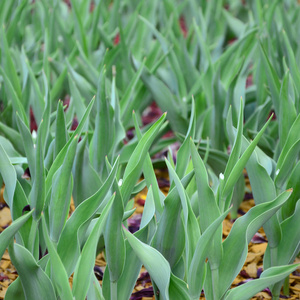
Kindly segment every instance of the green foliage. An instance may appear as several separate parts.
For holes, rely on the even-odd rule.
[[[299,251],[299,202],[300,96],[299,43],[300,7],[296,1],[225,1],[175,1],[113,1],[71,0],[69,7],[66,1],[55,0],[45,1],[0,1],[0,183],[5,185],[4,198],[11,211],[13,223],[0,234],[0,252],[8,251],[20,277],[8,288],[5,299],[129,299],[143,264],[150,274],[157,299],[198,299],[203,288],[207,300],[234,299],[248,299],[266,287],[271,289],[274,299],[278,299],[285,277],[300,266],[293,263]],[[264,271],[260,278],[233,289],[230,285],[243,266],[251,238],[262,225],[269,243],[264,258]],[[222,242],[222,221],[229,215],[236,219],[239,205],[245,195],[244,168],[248,174],[256,206],[236,220],[228,237]],[[127,230],[128,220],[134,212],[132,198],[146,186],[148,190],[139,230],[133,234]],[[154,169],[162,166],[169,172],[170,188],[167,197],[160,191]],[[95,256],[104,250],[107,265],[101,287],[93,271]],[[148,122],[145,117],[153,101],[157,106],[157,120]],[[28,167],[30,174],[28,180],[21,177]],[[75,206],[74,212],[69,216],[71,200]],[[74,272],[72,290],[68,280]],[[166,159],[160,154],[169,147]],[[163,136],[170,131],[175,135],[169,138]],[[180,147],[174,151],[174,142]]]

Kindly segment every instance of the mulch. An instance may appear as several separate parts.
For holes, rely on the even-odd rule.
[[[250,280],[254,280],[259,277],[263,269],[263,257],[267,244],[267,239],[262,228],[255,234],[249,245],[248,250],[248,255],[245,263],[241,271],[232,284],[233,288]],[[0,262],[0,300],[4,298],[7,288],[18,276],[17,272],[10,260],[8,252],[6,251]],[[153,295],[153,290],[151,284],[151,279],[147,271],[143,266],[130,300],[145,300],[156,299]],[[136,210],[134,214],[129,220],[129,230],[133,232],[138,230],[147,193],[146,188],[135,197],[135,204]],[[299,270],[290,275],[290,297],[283,296],[280,298],[295,300],[300,298],[300,270]],[[0,198],[0,233],[11,223],[10,209],[5,204],[3,198],[3,192],[4,188],[2,188]],[[164,171],[156,170],[157,179],[161,190],[166,194],[168,193],[169,184],[168,183],[167,173]],[[96,258],[94,270],[101,284],[101,273],[105,270],[106,263],[102,252]],[[239,216],[245,214],[249,209],[255,205],[250,193],[245,195],[245,199],[242,203],[239,210]],[[228,216],[223,223],[223,239],[227,237],[232,227],[233,223]],[[266,289],[252,298],[253,300],[272,299],[270,292]],[[296,258],[296,262],[300,263],[300,258]],[[69,283],[72,284],[72,276]],[[206,298],[202,295],[201,300]]]

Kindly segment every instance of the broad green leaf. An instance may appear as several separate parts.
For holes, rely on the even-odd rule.
[[[202,233],[220,216],[220,212],[215,199],[214,194],[210,187],[207,172],[205,166],[192,140],[190,140],[191,154],[192,159],[194,167],[197,187],[199,200],[198,202],[199,208],[199,214],[200,218],[199,219],[201,231]]]
[[[243,108],[243,102],[241,98],[239,112],[239,116],[237,128],[237,132],[228,161],[224,172],[224,181],[226,182],[230,175],[240,156],[242,145],[243,124],[244,119]],[[231,111],[231,106],[229,109],[228,115],[227,119],[232,118]]]
[[[170,163],[165,159],[166,164],[168,168],[170,174],[173,178],[175,183],[175,187],[178,191],[180,197],[181,203],[184,219],[185,230],[186,240],[185,250],[186,254],[186,263],[188,267],[191,262],[194,252],[196,248],[196,245],[200,237],[200,231],[198,223],[191,206],[190,200],[187,195],[185,190],[178,176],[175,171],[172,167]]]
[[[288,153],[294,144],[300,140],[300,115],[298,115],[292,126],[289,131],[286,141],[283,148],[277,161],[277,167],[276,165],[277,170],[280,170],[281,169],[284,162]]]
[[[88,198],[96,192],[101,183],[100,179],[97,173],[90,163],[89,158],[88,150],[86,146],[87,138],[88,140],[88,135],[86,134],[81,142],[79,142],[75,159],[72,174],[73,172],[74,182],[73,197],[74,203],[76,207],[83,201]]]
[[[155,201],[152,186],[151,184],[148,190],[146,199],[143,212],[141,221],[140,226],[141,229],[148,225],[154,216],[155,214]]]
[[[0,73],[2,74],[4,81],[6,89],[6,92],[9,98],[11,99],[14,110],[15,113],[19,113],[22,120],[26,125],[27,127],[29,124],[29,122],[24,108],[19,97],[14,89],[10,80],[7,76],[5,71],[0,65]]]
[[[32,141],[32,136],[28,128],[21,118],[17,112],[16,117],[17,123],[19,131],[21,135],[22,140],[26,156],[28,161],[28,165],[30,170],[32,179],[36,178],[35,177],[35,157],[34,152],[35,154],[33,139]]]
[[[205,261],[208,256],[209,258],[209,252],[212,250],[210,242],[216,231],[217,231],[221,224],[228,214],[231,208],[230,208],[221,215],[206,229],[198,240],[196,248],[191,262],[189,266],[188,271],[187,281],[189,288],[189,294],[192,300],[200,299],[199,298],[202,290],[205,277],[205,266],[206,268]]]
[[[110,155],[115,158],[115,154],[119,149],[121,144],[122,145],[123,145],[123,141],[126,136],[125,130],[121,120],[120,111],[120,106],[118,94],[118,90],[116,86],[116,71],[114,66],[112,72],[113,77],[112,80],[111,91],[110,104],[113,109],[114,113],[113,123],[113,134],[114,132],[113,139],[113,144],[110,151]]]
[[[281,190],[285,188],[288,179],[292,171],[294,166],[293,162],[295,162],[296,161],[299,154],[300,146],[300,138],[298,141],[293,144],[286,154],[285,158],[282,164],[281,165],[280,169],[277,170],[277,174],[275,178],[275,184],[277,188],[281,189]]]
[[[284,42],[284,45],[286,50],[289,63],[289,68],[291,72],[293,79],[295,82],[296,87],[298,91],[299,94],[300,90],[299,88],[300,82],[300,72],[296,61],[295,52],[292,48],[287,34],[285,30],[282,30],[282,34]],[[284,17],[284,12],[283,15]]]
[[[50,91],[50,100],[51,104],[55,102],[59,96],[59,93],[60,95],[62,89],[65,82],[65,79],[67,75],[68,71],[66,65],[63,70],[59,75],[52,87]]]
[[[123,179],[123,183],[121,187],[121,192],[125,206],[128,201],[134,186],[140,177],[143,166],[144,160],[150,147],[159,131],[167,114],[163,114],[156,122],[144,135],[139,142],[132,154],[129,160],[124,173]]]
[[[224,299],[227,300],[234,300],[236,299],[245,300],[249,299],[256,294],[265,288],[283,279],[300,266],[300,264],[296,265],[285,266],[281,266],[273,267],[265,271],[261,274],[260,278],[246,283],[228,291]]]
[[[223,243],[223,255],[219,270],[219,275],[222,280],[219,281],[219,287],[220,295],[224,295],[234,279],[237,275],[242,267],[246,258],[248,249],[248,244],[259,228],[271,217],[276,213],[288,198],[292,192],[286,191],[278,196],[277,198],[270,202],[260,204],[250,209],[248,213],[236,220],[231,230],[229,235]]]
[[[38,221],[44,208],[45,200],[46,196],[45,191],[45,177],[46,177],[44,165],[44,145],[43,141],[45,137],[44,134],[48,130],[47,125],[48,127],[47,121],[42,119],[39,127],[37,141],[37,145],[35,151],[35,178],[34,178],[31,192],[30,197],[30,202],[31,208],[34,208],[35,210],[33,214],[33,218]]]
[[[10,160],[15,159],[17,159],[20,155],[15,149],[10,141],[6,138],[2,136],[0,136],[0,143]]]
[[[129,299],[136,282],[141,270],[142,262],[138,258],[136,254],[132,249],[127,239],[125,242],[126,252],[126,257],[124,269],[122,274],[118,280],[117,285],[117,291],[118,299],[123,300]],[[140,228],[141,229],[134,233],[134,236],[142,242],[149,244],[153,237],[156,227],[156,222],[154,217],[155,209],[153,198],[153,195],[149,195],[151,192],[151,186],[147,195]],[[102,285],[105,298],[110,299],[111,297],[110,292],[111,288],[110,287],[111,283],[109,277],[109,270],[107,269],[104,274],[103,281]]]
[[[9,244],[12,240],[15,235],[19,230],[29,219],[32,215],[33,214],[33,210],[31,211],[25,215],[20,217],[14,221],[13,221],[11,225],[2,232],[0,236],[0,257],[2,258],[3,255],[5,251]]]
[[[188,126],[188,123],[182,115],[179,108],[174,96],[166,85],[159,79],[155,75],[151,75],[149,71],[145,67],[142,73],[141,78],[146,87],[149,89],[153,97],[157,103],[160,108],[168,113],[168,119],[173,130],[178,132],[185,133]],[[135,62],[136,70],[139,66]]]
[[[65,118],[63,108],[63,104],[60,100],[58,103],[56,116],[55,135],[55,154],[54,152],[55,158],[61,150],[65,145],[67,141],[67,130],[65,122]]]
[[[95,265],[96,251],[97,245],[99,237],[103,234],[106,221],[109,213],[114,201],[115,193],[108,202],[97,221],[91,233],[82,250],[82,252],[77,264],[74,272],[73,287],[72,289],[74,297],[79,300],[84,300],[88,291],[89,285],[92,278],[94,263]]]
[[[14,244],[9,247],[9,252],[11,260],[17,271],[21,281],[23,289],[26,299],[56,299],[56,297],[53,286],[49,278],[37,263],[33,256],[27,249],[22,246],[17,244]]]
[[[91,144],[90,151],[90,156],[93,166],[100,176],[102,180],[106,175],[105,160],[105,156],[108,156],[112,147],[114,135],[113,129],[113,121],[114,115],[113,110],[106,96],[105,86],[105,79],[106,69],[102,69],[100,74],[97,88],[96,101],[97,109],[97,113],[95,121],[95,128]]]
[[[299,227],[297,224],[300,214],[300,206],[298,201],[296,209],[293,215],[285,220],[280,224],[282,232],[282,238],[276,248],[277,249],[272,249],[268,244],[264,257],[264,269],[267,269],[275,265],[279,265],[280,266],[293,263],[300,250],[300,232]],[[274,285],[270,286],[271,292],[275,295],[280,291],[283,284],[283,280]],[[274,260],[274,251],[275,253],[275,263]],[[285,205],[289,204],[288,200]],[[295,230],[291,230],[292,227]]]
[[[230,28],[235,34],[238,38],[242,37],[244,33],[246,26],[242,21],[237,18],[236,18],[225,9],[223,9],[222,12],[225,17]]]
[[[116,180],[115,180],[113,188],[116,194],[112,205],[112,209],[110,210],[106,224],[104,235],[106,254],[107,267],[109,268],[109,272],[111,284],[115,285],[122,274],[124,268],[126,255],[125,243],[124,238],[122,232],[122,224],[124,212],[124,207],[122,195]]]
[[[92,281],[91,279],[89,289],[87,295],[87,299],[101,300],[105,300],[102,293],[102,289],[95,274],[92,275]]]
[[[129,109],[130,105],[130,102],[132,102],[133,94],[134,96],[135,89],[137,86],[138,81],[140,78],[143,69],[145,64],[145,60],[144,59],[139,68],[131,80],[126,89],[120,103],[120,110],[123,122],[124,123],[126,127],[127,122],[126,119],[131,117],[131,109]]]
[[[297,202],[298,204],[298,199],[300,199],[300,186],[298,183],[298,179],[300,175],[300,162],[298,161],[292,172],[289,180],[286,187],[294,189],[293,190],[293,192],[287,203],[282,207],[281,212],[281,216],[282,220],[284,220],[289,217],[294,213]]]
[[[28,201],[27,197],[22,186],[18,180],[16,183],[16,187],[14,195],[13,207],[11,209],[12,220],[14,221],[16,220],[23,215],[23,208],[27,205],[29,204]],[[26,247],[28,239],[28,234],[29,236],[31,226],[31,222],[28,222],[22,226],[18,231],[16,238],[17,243],[21,243],[20,244],[24,243],[25,247]],[[20,235],[21,237],[18,236]]]
[[[75,112],[79,122],[83,117],[86,108],[84,100],[81,95],[71,75],[69,73],[68,75],[68,80],[70,89],[71,97],[71,103],[73,103],[74,108],[74,112]],[[85,131],[88,127],[87,124],[85,124]]]
[[[238,179],[242,173],[243,170],[247,162],[255,148],[260,139],[270,122],[272,117],[271,116],[264,126],[259,132],[252,142],[251,142],[249,146],[244,152],[241,156],[232,170],[226,182],[223,190],[222,191],[222,195],[223,199],[229,195]],[[225,207],[225,209],[228,205],[228,202]]]
[[[11,84],[19,100],[20,98],[21,100],[21,87],[17,72],[16,67],[12,59],[11,52],[8,43],[7,38],[7,34],[8,34],[5,30],[4,26],[1,26],[1,41],[2,59],[1,57],[3,70],[5,70],[5,73]],[[20,4],[20,7],[24,6],[24,0],[21,6]]]
[[[5,151],[2,146],[1,144],[0,146],[0,172],[2,177],[5,184],[5,192],[7,195],[6,200],[9,207],[12,207],[13,203],[13,199],[15,191],[17,176],[16,178],[16,173],[15,169],[12,165]]]
[[[67,271],[68,276],[71,275],[76,265],[78,258],[80,255],[80,244],[82,237],[79,233],[80,227],[94,216],[98,210],[100,205],[102,205],[104,200],[107,196],[112,185],[115,179],[118,167],[118,159],[117,159],[109,175],[106,180],[103,184],[97,191],[97,192],[84,201],[76,208],[74,212],[69,219],[68,219],[60,237],[57,248],[58,252]]]
[[[298,255],[300,246],[300,230],[298,225],[300,213],[300,202],[298,201],[294,214],[285,220],[280,224],[282,232],[282,238],[277,246],[277,264],[280,265],[292,264],[296,256]],[[270,247],[268,244],[264,257],[264,268],[267,269],[272,266],[271,259]],[[293,228],[293,230],[290,229]]]
[[[190,118],[189,125],[184,141],[180,147],[177,153],[176,163],[176,167],[175,169],[177,174],[180,179],[185,175],[190,159],[190,151],[189,140],[195,136],[196,117],[195,112],[195,103],[193,97],[192,100],[191,114]],[[174,183],[171,183],[171,189],[174,185]]]
[[[84,125],[94,104],[95,98],[93,98],[89,104],[82,119],[78,125],[78,126],[70,138],[61,151],[60,151],[52,165],[47,175],[46,182],[46,195],[47,195],[52,185],[52,179],[54,175],[59,168],[62,164],[64,160],[68,150],[69,146],[75,137],[81,134]]]
[[[22,155],[25,155],[24,147],[22,142],[21,135],[18,131],[0,122],[0,132],[11,142],[13,146],[16,150],[18,152]]]
[[[162,213],[163,209],[163,205],[160,198],[159,193],[159,187],[156,178],[151,159],[151,158],[148,152],[146,155],[145,161],[143,165],[143,172],[148,188],[151,184],[155,203],[155,208],[157,212],[157,217],[159,220],[159,218]],[[138,125],[136,117],[135,112],[133,112],[133,116],[136,133],[139,140],[141,140],[142,136],[141,132]]]
[[[164,55],[168,55],[167,60],[167,61],[170,66],[170,72],[173,80],[174,89],[176,89],[176,94],[178,94],[182,97],[185,97],[187,94],[185,79],[180,67],[178,59],[174,51],[169,52],[169,48],[171,47],[167,44],[169,44],[165,37],[155,28],[155,26],[145,18],[141,16],[139,16],[140,20],[142,20],[147,26],[157,39],[159,42],[162,48]]]
[[[47,247],[50,256],[51,272],[51,279],[58,296],[62,299],[71,300],[73,299],[73,297],[68,279],[68,277],[65,269],[61,260],[53,243],[50,239],[48,232],[47,227],[44,216],[42,218],[42,226],[43,234]]]
[[[279,137],[280,147],[282,150],[287,139],[289,131],[292,126],[292,125],[296,118],[297,114],[294,104],[290,98],[289,93],[289,72],[286,72],[285,76],[284,76],[280,91],[280,113],[278,117],[279,129]]]
[[[253,189],[253,196],[256,204],[259,204],[271,201],[276,197],[276,189],[273,181],[269,175],[264,167],[259,163],[258,158],[259,154],[255,151],[251,156],[246,166],[251,185]],[[280,241],[281,237],[281,230],[277,215],[273,215],[263,226],[267,236],[269,244],[273,248],[277,246]]]
[[[74,81],[80,93],[84,99],[91,99],[92,96],[96,94],[96,90],[94,88],[85,77],[84,77],[75,70],[71,63],[70,59],[66,59],[66,64],[67,64],[70,75]]]
[[[262,44],[260,44],[260,50],[261,56],[267,77],[271,93],[275,111],[277,116],[279,116],[280,108],[279,109],[280,103],[280,82],[275,70],[272,65]]]
[[[190,300],[190,299],[187,286],[185,282],[179,278],[177,277],[172,273],[171,274],[169,288],[169,299],[175,299]]]
[[[194,18],[193,23],[193,25],[195,29],[195,31],[197,38],[198,44],[201,52],[201,56],[200,67],[201,71],[205,72],[209,69],[207,68],[213,68],[212,62],[212,58],[210,53],[208,45],[205,40],[199,27]]]
[[[72,6],[73,18],[75,25],[75,31],[77,38],[81,43],[85,53],[88,57],[88,47],[86,38],[86,34],[85,34],[80,11],[78,6],[78,2],[71,0]]]
[[[160,296],[165,300],[169,300],[169,287],[170,283],[171,271],[170,266],[166,259],[155,249],[150,246],[139,241],[136,237],[126,230],[124,230],[125,235],[127,238],[130,245],[149,273],[152,279],[158,287],[160,291]]]
[[[20,278],[20,277],[17,278],[11,283],[6,291],[4,300],[16,300],[14,299],[22,300],[26,300],[25,295],[23,290],[22,285]]]
[[[72,168],[75,156],[77,144],[78,144],[78,135],[72,141],[69,147],[63,163],[56,173],[54,174],[52,182],[52,188],[50,200],[49,205],[49,213],[50,235],[51,241],[58,242],[61,232],[65,224],[70,205],[72,189],[73,189],[73,179],[71,173]]]
[[[182,255],[185,247],[185,238],[186,240],[184,225],[181,215],[182,208],[178,191],[175,186],[168,194],[164,202],[164,208],[163,213],[158,224],[158,226],[153,242],[153,247],[157,249],[167,260],[172,268],[176,266]],[[193,176],[193,172],[192,171],[182,179],[183,186],[185,189],[190,182]],[[172,238],[176,235],[176,239]]]
[[[23,56],[24,54],[25,61],[29,76],[32,89],[34,97],[33,96],[32,103],[32,107],[37,122],[40,123],[42,119],[46,104],[43,96],[38,82],[30,64],[25,52],[24,48],[22,48]]]
[[[215,198],[214,194],[209,185],[208,177],[206,169],[204,164],[192,140],[190,140],[191,153],[195,174],[198,196],[199,200],[197,201],[199,210],[199,221],[200,229],[202,233],[220,216],[220,211]],[[221,244],[222,240],[222,230],[221,226],[218,230],[218,234],[214,235],[214,236],[211,242],[211,253],[209,253],[210,262],[217,267],[219,265],[222,254],[222,248]]]

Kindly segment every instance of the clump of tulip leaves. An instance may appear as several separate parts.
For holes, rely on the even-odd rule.
[[[294,261],[300,250],[299,161],[300,138],[299,95],[300,80],[298,35],[300,20],[300,6],[290,1],[255,1],[248,3],[232,0],[224,8],[223,1],[109,1],[71,0],[69,6],[65,1],[0,1],[0,36],[0,182],[5,184],[4,199],[10,210],[13,223],[0,234],[0,257],[7,250],[19,276],[8,288],[4,299],[70,299],[129,300],[143,265],[150,273],[155,299],[199,299],[202,289],[207,300],[248,299],[268,286],[274,299],[279,299],[282,286],[284,294],[288,294],[288,275],[300,267]],[[263,261],[263,271],[259,278],[231,289],[232,283],[244,265],[250,240],[262,226],[267,237],[268,244]],[[128,220],[135,212],[133,197],[146,187],[147,195],[139,229],[133,234],[128,229]],[[237,219],[237,211],[245,193],[244,168],[247,172],[256,206]],[[160,191],[154,170],[157,166],[167,168],[171,188],[166,196]],[[107,263],[101,285],[94,272],[95,257],[103,252]],[[154,101],[163,112],[155,121],[144,124],[145,109]],[[235,221],[227,238],[222,241],[222,222],[229,214]],[[166,157],[152,158],[164,149],[168,149]],[[176,155],[170,146],[176,142],[180,145]],[[176,135],[164,138],[170,130]]]

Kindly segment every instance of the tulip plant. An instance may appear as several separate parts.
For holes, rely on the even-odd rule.
[[[300,251],[300,187],[299,183],[300,117],[300,92],[299,43],[300,5],[292,1],[217,1],[168,1],[51,0],[47,1],[14,0],[0,2],[0,183],[4,185],[4,199],[11,212],[12,222],[0,235],[0,255],[7,250],[19,277],[6,289],[5,300],[24,299],[129,300],[143,265],[150,274],[155,299],[198,299],[203,291],[207,300],[248,299],[268,287],[274,300],[279,299],[281,293],[289,294],[288,276],[300,266],[294,262]],[[269,242],[263,260],[263,271],[259,278],[233,288],[232,283],[244,265],[251,239],[262,226]],[[147,195],[139,229],[132,234],[128,225],[135,211],[133,198],[146,187]],[[245,193],[244,171],[249,177],[255,205],[245,215],[238,217],[237,211]],[[156,167],[167,169],[171,187],[166,195],[160,191],[155,172]],[[95,258],[103,252],[106,263],[102,282],[98,281],[94,271]],[[235,221],[226,240],[222,239],[223,221],[228,216]],[[153,101],[159,111],[156,119],[145,120]]]

